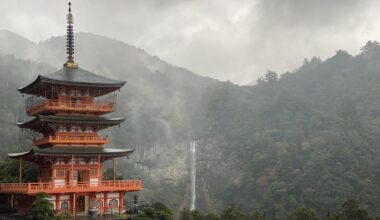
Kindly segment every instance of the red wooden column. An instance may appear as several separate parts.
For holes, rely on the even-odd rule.
[[[72,155],[71,160],[71,175],[70,179],[71,177],[70,185],[73,185],[74,179],[74,171],[73,173],[74,169],[74,155]]]
[[[102,201],[102,194],[104,193],[100,192],[99,194],[100,198],[99,202],[100,201],[99,209],[100,213],[100,215],[101,217],[103,213],[103,209],[104,203]]]
[[[70,205],[69,209],[70,209],[72,213],[74,209],[73,206],[73,194],[71,194],[69,195],[70,199],[69,197],[70,204],[68,205]]]
[[[19,183],[22,183],[22,159],[20,156],[19,163]]]
[[[119,213],[121,213],[123,211],[124,207],[124,193],[122,190],[119,194]]]
[[[108,214],[108,201],[107,203],[108,197],[108,192],[104,192],[104,213]]]
[[[73,193],[73,201],[72,199],[73,203],[73,207],[72,205],[73,209],[73,215],[75,220],[76,218],[76,195],[77,194]]]
[[[56,208],[55,208],[57,212],[60,211],[60,195],[58,194],[56,194],[56,198],[55,205]]]
[[[98,186],[102,185],[101,184],[101,174],[102,176],[101,171],[101,162],[100,155],[98,155]]]
[[[113,157],[112,162],[113,160],[113,179],[115,182],[116,178],[116,174],[115,165],[115,160]]]

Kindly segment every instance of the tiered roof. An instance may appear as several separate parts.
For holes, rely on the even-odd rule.
[[[44,76],[40,75],[30,84],[22,88],[17,89],[22,93],[37,96],[42,96],[48,100],[55,99],[60,96],[61,92],[84,90],[86,96],[92,98],[104,95],[119,89],[125,85],[126,81],[113,80],[90,72],[79,67],[74,61],[74,48],[73,19],[71,12],[71,8],[69,7],[67,34],[67,49],[68,59],[61,69],[49,75]],[[58,112],[62,115],[53,115],[57,113],[47,112],[40,111],[35,114],[42,114],[27,122],[16,124],[21,128],[48,135],[55,133],[59,130],[59,126],[90,126],[92,132],[98,131],[121,123],[126,119],[122,118],[109,118],[97,116],[85,115],[89,110],[84,107],[84,115],[70,115],[70,112]],[[50,156],[75,156],[92,157],[97,155],[101,155],[103,159],[125,156],[133,152],[133,149],[122,149],[102,148],[103,142],[95,147],[73,146],[64,142],[65,140],[58,145],[48,144],[41,144],[42,147],[33,147],[26,152],[9,154],[10,158],[24,158],[32,161],[42,157],[46,159]],[[82,95],[76,96],[71,104],[76,105],[81,105],[81,99],[76,99],[84,94],[78,93]],[[59,111],[64,108],[61,106],[68,103],[60,103],[59,100],[55,103]],[[45,102],[37,102],[31,107],[40,106]],[[84,138],[83,142],[88,141]],[[79,135],[84,132],[78,132]],[[73,135],[69,133],[67,136]]]
[[[63,68],[49,75],[45,76],[39,75],[33,82],[26,86],[18,89],[22,93],[36,95],[38,95],[38,90],[43,88],[45,86],[56,85],[60,86],[60,85],[76,87],[82,87],[98,89],[96,88],[102,88],[101,93],[97,93],[97,97],[114,91],[119,89],[125,85],[126,81],[122,81],[114,80],[92,73],[79,67],[70,67],[64,66]]]
[[[126,120],[123,118],[111,118],[96,116],[88,116],[54,115],[38,115],[33,119],[29,121],[21,123],[16,123],[20,128],[27,129],[45,134],[49,133],[54,132],[54,128],[51,126],[58,125],[63,125],[67,124],[76,125],[91,125],[96,131],[113,126],[118,125]]]
[[[92,157],[100,155],[102,156],[102,160],[113,159],[111,158],[126,156],[130,154],[135,150],[131,149],[125,149],[103,148],[61,148],[63,147],[55,148],[50,147],[48,148],[43,148],[33,147],[29,150],[24,152],[18,153],[12,153],[7,155],[11,158],[14,159],[22,158],[34,162],[41,158],[48,156],[55,156],[72,157],[73,155],[77,156],[86,157]]]

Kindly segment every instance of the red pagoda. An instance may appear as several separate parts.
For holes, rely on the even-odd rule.
[[[142,190],[141,180],[111,180],[102,180],[102,173],[103,162],[128,155],[132,153],[133,149],[115,149],[102,147],[108,142],[108,137],[103,137],[97,133],[101,130],[121,123],[126,119],[120,118],[110,118],[101,116],[115,111],[116,97],[115,91],[119,90],[127,82],[108,79],[80,68],[74,61],[74,48],[73,17],[71,13],[71,5],[69,2],[69,12],[67,16],[67,49],[68,59],[61,70],[46,76],[39,75],[35,81],[18,90],[27,96],[25,103],[27,115],[34,117],[31,121],[16,124],[22,129],[26,129],[34,134],[33,146],[29,151],[9,154],[9,158],[20,160],[20,183],[6,183],[0,184],[0,193],[12,195],[12,205],[20,212],[28,211],[36,193],[44,192],[50,195],[49,200],[56,211],[86,212],[91,209],[103,213],[119,213],[124,211],[124,193]],[[38,182],[32,183],[22,183],[22,161],[29,161],[38,165]]]

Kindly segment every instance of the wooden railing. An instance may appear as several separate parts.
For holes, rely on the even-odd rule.
[[[105,103],[99,102],[82,102],[62,101],[50,99],[44,99],[32,104],[26,106],[26,111],[29,116],[33,116],[42,112],[69,112],[82,113],[103,114],[113,112],[115,107],[115,102],[103,102]]]
[[[39,192],[54,193],[62,193],[85,192],[91,192],[114,191],[138,191],[142,190],[142,184],[141,180],[124,180],[114,181],[102,181],[97,184],[90,184],[90,182],[67,183],[63,184],[45,183],[4,183],[0,184],[0,193],[13,193],[30,194],[34,194]]]
[[[108,138],[107,137],[103,137],[97,136],[98,135],[92,133],[88,134],[84,133],[60,133],[62,134],[50,135],[34,141],[33,140],[33,145],[38,146],[36,145],[51,144],[67,144],[88,145],[103,145],[107,143],[108,142]]]

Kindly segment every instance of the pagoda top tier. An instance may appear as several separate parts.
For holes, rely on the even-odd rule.
[[[109,79],[105,77],[101,76],[78,67],[63,67],[63,68],[49,75],[44,76],[40,75],[33,82],[26,86],[18,89],[21,93],[35,95],[44,96],[43,93],[50,94],[46,91],[51,91],[53,86],[57,89],[60,87],[70,88],[71,87],[76,89],[79,88],[86,89],[90,90],[91,96],[101,96],[119,89],[127,82]]]

